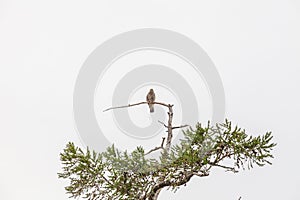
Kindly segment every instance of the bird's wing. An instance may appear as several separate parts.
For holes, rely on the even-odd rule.
[[[147,95],[146,97],[146,101],[149,102],[154,102],[155,100],[155,93],[150,91]]]

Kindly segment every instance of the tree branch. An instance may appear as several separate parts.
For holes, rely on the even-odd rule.
[[[178,182],[174,182],[170,180],[166,180],[159,183],[153,187],[152,192],[149,197],[149,200],[156,200],[157,194],[158,193],[159,193],[162,188],[169,186],[180,186],[187,183],[192,177],[192,176],[196,174],[193,173],[192,172],[188,173],[184,175],[185,177],[179,181]]]
[[[165,140],[165,136],[164,138],[163,136],[161,146],[157,147],[156,147],[145,154],[146,155],[147,155],[157,150],[162,149],[163,149],[163,145]]]
[[[173,135],[172,132],[173,129],[176,128],[180,128],[181,126],[176,127],[172,127],[173,113],[173,105],[160,102],[152,102],[152,104],[156,104],[161,105],[167,107],[169,111],[168,112],[168,123],[166,126],[163,122],[163,124],[167,129],[168,134],[167,138],[166,147],[167,152],[169,152]],[[114,109],[125,108],[140,105],[144,104],[148,104],[148,102],[146,101],[142,102],[140,102],[132,104],[130,104],[123,106],[112,107],[104,110],[102,111],[105,112]]]
[[[173,131],[175,129],[187,127],[190,125],[180,125],[182,126],[178,126],[172,127]]]
[[[164,123],[159,120],[157,121],[164,126],[166,128],[168,128],[168,126]]]
[[[115,109],[124,108],[131,107],[144,104],[148,104],[148,102],[144,101],[146,102],[140,102],[132,104],[124,105],[126,106],[121,106],[111,107],[104,110],[102,111],[104,112]],[[150,104],[156,104],[161,105],[167,107],[169,107],[170,105],[170,104],[166,104],[161,102],[153,102]],[[173,106],[172,104],[171,107],[172,106]]]
[[[193,172],[193,175],[201,177],[209,176],[209,174],[207,173],[200,174],[196,172]]]
[[[169,152],[170,148],[173,135],[172,132],[173,129],[172,128],[173,112],[173,105],[170,105],[169,103],[168,108],[169,109],[168,116],[169,116],[167,128],[168,130],[167,129],[168,135],[167,139],[166,148],[167,152]]]
[[[231,171],[236,172],[234,173],[238,172],[234,167],[230,167],[222,165],[216,164],[218,163],[213,163],[209,162],[208,164],[210,164],[212,166],[220,167],[228,170]]]

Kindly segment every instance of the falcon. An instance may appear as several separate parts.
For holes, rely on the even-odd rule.
[[[150,108],[150,113],[153,113],[154,111],[154,106],[153,102],[155,101],[155,94],[153,89],[150,89],[150,90],[146,97],[146,101],[148,102],[149,110]]]

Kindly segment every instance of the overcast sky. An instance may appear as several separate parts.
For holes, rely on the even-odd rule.
[[[105,41],[118,34],[140,28],[162,28],[178,32],[192,39],[202,47],[215,64],[223,83],[226,99],[226,117],[246,129],[249,134],[258,135],[270,130],[274,133],[274,141],[279,144],[274,151],[273,165],[233,174],[219,170],[213,170],[210,176],[205,178],[195,178],[175,194],[165,190],[161,195],[160,200],[205,199],[215,199],[234,200],[241,196],[243,200],[271,199],[279,200],[283,199],[296,200],[300,199],[299,146],[300,134],[298,128],[300,117],[300,36],[300,4],[298,0],[254,0],[250,1],[230,0],[225,1],[217,0],[204,1],[200,0],[183,1],[177,0],[129,0],[91,1],[67,0],[63,1],[13,0],[0,0],[0,7],[0,186],[0,200],[67,200],[64,189],[67,182],[58,179],[56,174],[60,169],[59,154],[69,140],[82,147],[83,145],[75,125],[73,113],[73,92],[77,76],[81,67],[91,52]]]

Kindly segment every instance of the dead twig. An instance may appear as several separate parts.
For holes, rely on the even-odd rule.
[[[172,127],[173,131],[175,129],[187,127],[190,125],[180,125],[182,126],[178,126]]]
[[[168,128],[168,126],[164,123],[159,120],[157,121],[162,124],[165,128]]]
[[[131,107],[144,104],[148,104],[148,102],[144,101],[146,102],[142,102],[131,104],[126,105],[122,106],[111,107],[104,110],[102,111],[104,112],[115,109],[124,108]],[[153,102],[150,104],[156,104],[161,105],[167,107],[172,106],[174,105],[167,104],[160,102]]]
[[[155,148],[150,150],[150,151],[145,154],[146,155],[147,155],[157,150],[162,149],[163,149],[164,141],[165,141],[165,137],[163,137],[162,140],[162,142],[160,146],[159,147],[155,147]]]

